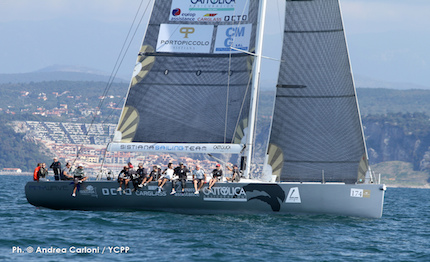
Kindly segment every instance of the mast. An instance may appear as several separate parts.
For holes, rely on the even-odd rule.
[[[263,45],[264,29],[266,13],[266,0],[260,0],[260,21],[256,52],[256,61],[253,76],[254,82],[253,80],[251,95],[251,103],[249,117],[249,130],[246,143],[246,162],[245,177],[250,178],[251,162],[253,148],[253,144],[255,132],[255,128],[257,109],[257,100],[259,88],[262,53]]]

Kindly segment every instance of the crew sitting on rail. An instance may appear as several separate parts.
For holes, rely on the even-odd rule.
[[[178,166],[174,169],[174,175],[175,179],[173,179],[172,184],[172,190],[171,194],[175,194],[176,192],[176,183],[179,181],[181,181],[181,190],[183,194],[185,192],[187,175],[190,172],[183,162],[180,162]]]
[[[239,182],[240,180],[241,175],[242,177],[242,171],[238,169],[238,166],[236,165],[234,165],[232,170],[231,167],[227,166],[227,168],[228,170],[233,172],[231,178],[228,178],[227,176],[226,180],[232,182]]]
[[[146,169],[143,167],[143,163],[139,163],[138,168],[136,171],[129,169],[129,173],[133,184],[133,188],[132,191],[136,191],[137,190],[139,185],[141,184],[144,179],[146,179],[147,173]]]
[[[193,181],[195,190],[195,194],[198,195],[200,190],[203,186],[206,181],[206,175],[204,170],[200,168],[200,165],[196,165],[196,169],[194,170],[193,171]]]
[[[169,163],[167,169],[163,171],[163,173],[159,180],[158,181],[158,193],[160,193],[163,189],[163,187],[167,181],[170,181],[173,177],[174,173],[173,164],[171,163]]]
[[[119,172],[118,178],[117,180],[119,184],[119,189],[118,187],[117,191],[121,191],[122,189],[122,184],[124,184],[125,185],[124,190],[126,189],[130,180],[129,169],[129,167],[128,166],[124,166],[120,173]]]
[[[223,172],[220,164],[216,164],[216,169],[215,169],[210,173],[212,173],[212,177],[209,182],[209,186],[208,189],[211,189],[214,185],[217,182],[222,178]]]
[[[72,197],[75,197],[76,195],[76,191],[80,186],[80,184],[84,182],[84,181],[88,179],[88,177],[86,177],[84,173],[83,166],[82,164],[79,164],[77,169],[75,170],[73,174],[74,180],[74,187],[72,195]]]
[[[152,170],[149,175],[144,177],[140,185],[139,186],[140,188],[147,185],[148,183],[152,181],[156,181],[160,178],[161,174],[160,170],[157,165],[154,165]]]

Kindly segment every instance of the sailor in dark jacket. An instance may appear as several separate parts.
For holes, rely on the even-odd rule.
[[[118,187],[117,191],[122,191],[122,184],[126,185],[124,190],[127,189],[128,184],[130,180],[129,166],[124,166],[123,170],[119,173],[118,178],[117,180],[119,184],[119,189]]]
[[[154,165],[153,168],[153,170],[144,178],[139,186],[140,188],[147,185],[148,183],[152,181],[156,181],[160,178],[161,174],[160,170],[157,165]]]
[[[147,172],[142,163],[139,163],[138,168],[136,171],[131,170],[130,172],[131,180],[132,178],[133,187],[134,187],[132,191],[136,191],[138,188],[138,187],[147,176]]]
[[[53,162],[50,166],[51,169],[53,169],[54,175],[55,180],[60,180],[61,167],[61,163],[59,162],[57,157],[56,156],[53,160]]]
[[[181,162],[178,167],[177,166],[174,170],[174,175],[175,179],[173,179],[172,184],[172,190],[171,194],[175,194],[176,192],[175,187],[176,189],[176,184],[178,180],[181,181],[182,193],[186,192],[185,191],[186,186],[187,174],[190,172],[186,166]]]
[[[214,185],[217,182],[221,179],[223,175],[223,170],[222,172],[221,165],[219,164],[217,164],[216,167],[217,168],[212,171],[212,179],[210,179],[209,184],[208,190],[209,189],[211,189]]]

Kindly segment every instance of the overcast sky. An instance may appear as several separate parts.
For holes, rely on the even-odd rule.
[[[141,0],[0,0],[0,73],[18,73],[34,71],[55,64],[84,66],[110,72]],[[428,73],[430,68],[430,18],[430,0],[340,0],[342,8],[353,70],[355,74],[385,81],[412,83],[430,87],[430,78]],[[135,54],[143,35],[139,35],[130,47],[130,54],[124,61],[123,75],[132,70],[135,59]],[[272,12],[277,12],[275,0],[268,0]],[[267,34],[275,34],[279,31],[277,27],[271,26]],[[143,0],[144,8],[149,0]]]

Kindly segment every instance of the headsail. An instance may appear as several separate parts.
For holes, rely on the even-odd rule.
[[[155,1],[146,35],[144,39],[126,101],[111,150],[121,150],[120,143],[149,143],[149,146],[158,143],[181,143],[185,145],[191,143],[233,144],[240,143],[247,120],[249,109],[250,90],[253,56],[237,50],[252,52],[255,48],[255,43],[258,13],[258,1],[240,0],[206,1],[182,0]]]
[[[364,142],[361,123],[350,65],[340,9],[338,0],[287,0],[286,5],[284,37],[282,55],[282,60],[277,87],[275,107],[269,148],[278,150],[269,150],[269,159],[277,165],[271,168],[282,168],[281,172],[276,173],[281,181],[318,181],[354,183],[367,171],[367,155]],[[282,163],[277,158],[282,157]]]

